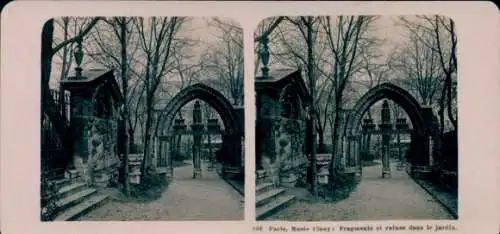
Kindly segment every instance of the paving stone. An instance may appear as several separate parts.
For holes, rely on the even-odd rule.
[[[314,221],[321,221],[332,220],[336,221],[359,220],[423,220],[446,219],[454,219],[452,215],[436,200],[416,183],[403,171],[397,171],[395,162],[392,166],[392,178],[388,179],[381,178],[382,171],[380,165],[371,166],[363,168],[363,177],[359,185],[350,195],[347,199],[334,203],[323,203],[303,201],[297,201],[285,209],[267,218],[266,220]]]
[[[116,221],[125,220],[129,221],[134,220],[243,220],[244,210],[244,205],[242,197],[238,192],[223,180],[213,171],[207,171],[205,165],[203,165],[202,178],[198,179],[192,179],[193,174],[192,165],[188,165],[180,167],[174,168],[174,179],[159,199],[145,203],[138,203],[132,202],[126,203],[115,201],[110,201],[98,208],[79,218],[79,220],[97,220]]]

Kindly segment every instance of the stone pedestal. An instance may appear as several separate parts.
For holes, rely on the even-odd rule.
[[[382,178],[390,178],[391,176],[390,160],[388,150],[388,146],[384,145],[382,149],[383,153],[382,154]]]
[[[173,168],[171,166],[167,166],[166,172],[166,176],[167,180],[172,180],[173,178]]]
[[[355,172],[354,174],[355,178],[355,179],[357,182],[361,181],[362,177],[362,169],[358,168]]]
[[[201,168],[194,168],[193,173],[193,177],[194,179],[199,178],[201,178],[202,174]]]
[[[193,178],[201,178],[202,173],[201,172],[201,152],[200,148],[201,142],[201,136],[196,136],[195,134],[194,138],[193,153],[193,168],[194,166],[193,173]]]

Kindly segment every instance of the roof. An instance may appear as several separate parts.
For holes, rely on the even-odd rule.
[[[86,79],[78,79],[73,75],[64,80],[60,81],[61,85],[66,89],[70,90],[72,89],[87,88],[97,87],[101,83],[108,82],[108,86],[114,98],[119,102],[123,102],[123,97],[114,75],[114,70],[96,69],[91,69],[82,71],[82,77]]]
[[[80,82],[84,83],[89,82],[91,82],[105,75],[109,72],[113,72],[113,70],[101,69],[90,69],[86,70],[82,70],[82,77],[83,77],[87,78],[85,79],[78,80],[75,78],[76,74],[72,73],[70,77],[69,75],[67,80],[60,81],[62,82],[67,81]]]
[[[277,69],[269,72],[269,76],[265,78],[261,76],[255,78],[255,89],[260,90],[272,88],[277,89],[281,89],[293,81],[298,86],[300,98],[308,103],[311,100],[309,92],[303,78],[302,79],[302,74],[300,69]]]
[[[279,69],[271,70],[270,69],[268,77],[266,77],[260,76],[256,77],[256,82],[275,82],[282,79],[287,77],[291,75],[295,72],[300,71],[300,70],[284,68],[283,69]]]

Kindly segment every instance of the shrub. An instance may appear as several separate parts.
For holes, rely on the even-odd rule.
[[[136,185],[131,185],[130,193],[131,197],[141,201],[150,201],[155,200],[161,197],[162,193],[164,192],[168,185],[168,181],[164,175],[156,174],[147,174],[141,177],[141,183]]]
[[[180,151],[176,151],[175,153],[174,151],[174,159],[177,161],[182,161],[186,160],[191,159],[191,155],[185,152]]]
[[[337,173],[333,179],[332,188],[328,185],[321,185],[319,190],[320,194],[326,201],[331,202],[336,202],[348,198],[350,193],[356,188],[357,182],[354,175],[352,174]]]
[[[58,198],[58,186],[53,182],[45,178],[42,178],[40,192],[41,190],[41,213],[40,213],[42,222],[43,221],[48,221],[52,220],[54,214],[57,208],[56,202]]]

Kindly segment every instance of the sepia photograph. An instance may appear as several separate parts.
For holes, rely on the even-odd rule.
[[[243,30],[237,21],[228,18],[182,17],[61,17],[51,19],[44,24],[42,33],[41,82],[41,138],[40,213],[42,221],[71,221],[212,220],[244,220],[244,183],[243,44]]]
[[[377,220],[452,220],[458,218],[457,74],[457,37],[454,20],[438,15],[379,16],[375,15],[335,16],[277,16],[262,20],[254,33],[256,113],[256,128],[255,203],[257,220],[320,221]]]

